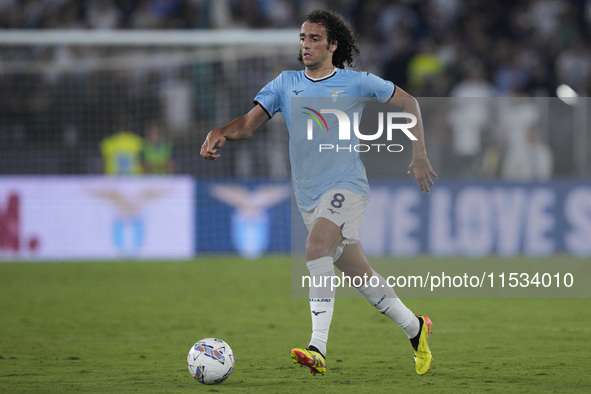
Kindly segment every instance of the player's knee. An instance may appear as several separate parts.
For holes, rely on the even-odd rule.
[[[333,255],[336,249],[343,239],[340,228],[333,223],[323,218],[319,218],[315,223],[306,240],[306,260],[311,261],[320,258]]]
[[[328,256],[332,256],[336,248],[326,243],[315,241],[309,239],[306,243],[306,261],[312,261],[324,257]]]

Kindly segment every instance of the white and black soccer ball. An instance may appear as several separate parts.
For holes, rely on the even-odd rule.
[[[229,345],[221,339],[213,338],[206,338],[199,341],[192,346],[187,357],[187,366],[192,376],[198,381],[205,384],[217,384],[226,380],[233,371],[235,362],[233,352]]]

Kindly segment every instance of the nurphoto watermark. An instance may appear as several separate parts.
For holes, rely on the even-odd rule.
[[[326,126],[326,132],[330,131],[329,127],[323,114],[330,114],[335,115],[337,120],[338,136],[339,141],[347,142],[352,140],[351,128],[355,137],[361,141],[375,141],[382,137],[385,128],[387,141],[392,141],[394,131],[400,130],[412,141],[418,140],[409,129],[417,125],[417,119],[415,115],[404,112],[378,112],[378,129],[372,134],[364,134],[359,130],[360,118],[359,112],[353,112],[353,123],[346,112],[335,109],[321,109],[318,111],[309,107],[302,108],[310,112],[303,112],[311,117],[307,121],[307,139],[310,141],[314,140],[314,130],[315,122],[319,127],[322,132]],[[328,151],[332,150],[337,152],[344,151],[351,152],[353,151],[363,153],[375,150],[376,152],[385,151],[395,153],[403,151],[404,147],[400,144],[386,144],[380,143],[364,144],[360,143],[356,144],[346,144],[320,143],[318,146],[318,152]],[[411,121],[406,123],[397,123],[393,121],[398,119],[406,119]],[[386,127],[384,127],[384,119],[386,119]]]

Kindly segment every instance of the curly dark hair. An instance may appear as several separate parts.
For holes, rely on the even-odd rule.
[[[345,67],[345,64],[350,67],[355,66],[353,57],[359,55],[360,51],[357,42],[357,35],[354,29],[348,21],[342,16],[334,11],[326,10],[314,10],[306,17],[305,21],[318,24],[324,26],[327,32],[327,40],[329,45],[337,41],[337,48],[333,54],[332,62],[335,67],[342,69]],[[303,62],[301,50],[297,60]]]

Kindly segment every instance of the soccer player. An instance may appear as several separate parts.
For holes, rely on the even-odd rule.
[[[255,107],[245,115],[209,132],[199,154],[206,159],[215,160],[220,156],[218,151],[226,142],[247,139],[277,112],[281,112],[285,118],[290,137],[290,157],[295,198],[309,232],[306,242],[305,256],[312,283],[321,283],[322,279],[335,275],[334,265],[348,277],[373,278],[356,288],[373,306],[400,326],[407,335],[414,350],[415,367],[417,374],[425,374],[430,368],[432,357],[428,344],[432,323],[427,316],[413,314],[400,300],[384,278],[372,269],[359,244],[358,229],[369,199],[369,188],[365,170],[355,149],[347,151],[311,149],[310,138],[339,145],[339,132],[333,132],[321,110],[292,104],[300,100],[314,101],[323,98],[336,106],[343,103],[340,109],[353,121],[355,112],[361,113],[364,105],[372,99],[391,104],[416,117],[416,124],[408,130],[416,137],[412,144],[413,157],[407,173],[414,173],[420,190],[428,193],[434,184],[431,177],[437,177],[428,160],[424,143],[423,127],[418,103],[413,97],[392,83],[369,73],[343,69],[353,66],[353,56],[359,54],[354,31],[343,17],[332,11],[317,10],[308,15],[301,27],[299,58],[305,69],[300,71],[285,71],[263,88],[254,99]],[[313,374],[326,372],[326,350],[329,328],[334,311],[335,290],[325,286],[310,286],[310,306],[312,322],[312,338],[307,348],[294,348],[291,353],[293,361],[309,368]],[[313,120],[331,130],[314,134],[310,129],[314,124]],[[348,142],[359,142],[354,134]]]

